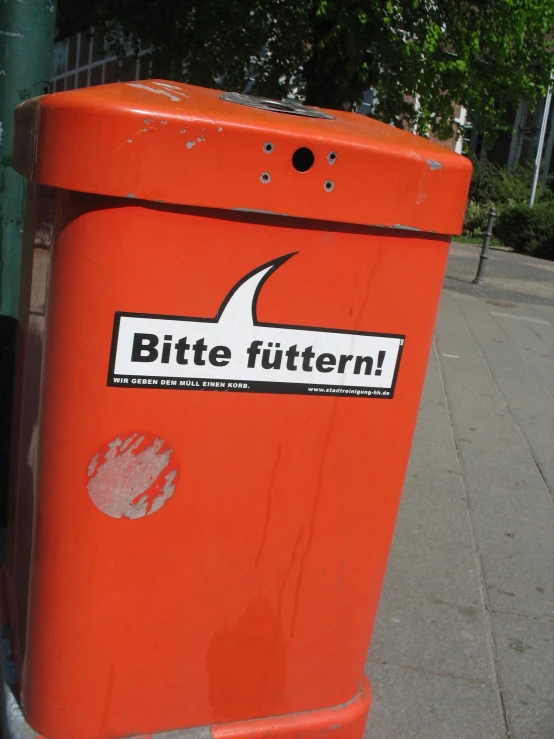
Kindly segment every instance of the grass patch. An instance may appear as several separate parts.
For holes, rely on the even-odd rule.
[[[452,237],[453,242],[470,244],[475,245],[482,246],[483,242],[483,237],[474,237],[461,235],[459,236],[457,235]],[[505,248],[501,241],[494,237],[493,237],[490,245],[492,248],[496,247]]]

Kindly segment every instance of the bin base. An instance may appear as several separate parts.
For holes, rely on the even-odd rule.
[[[322,739],[331,735],[336,739],[362,739],[364,732],[371,701],[371,688],[368,678],[364,677],[361,691],[351,700],[344,704],[328,708],[281,716],[214,725],[208,728],[211,739]]]
[[[362,688],[355,698],[345,704],[328,708],[275,717],[248,720],[130,737],[128,739],[327,739],[331,731],[335,739],[362,739],[371,701],[371,688],[368,678],[364,677]],[[13,693],[9,676],[12,671],[8,656],[4,637],[1,662],[2,684],[2,694],[0,701],[2,707],[1,726],[1,736],[5,739],[47,739],[31,728],[25,719],[20,706]]]

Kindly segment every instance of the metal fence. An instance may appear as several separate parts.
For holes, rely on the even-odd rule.
[[[113,82],[120,80],[129,81],[149,77],[149,59],[144,57],[150,49],[141,50],[137,58],[131,38],[122,37],[121,41],[124,57],[120,60],[114,52],[103,29],[92,28],[56,43],[54,49],[52,83],[52,91],[56,92]]]

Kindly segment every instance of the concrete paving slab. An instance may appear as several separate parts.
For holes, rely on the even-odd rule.
[[[554,325],[554,306],[550,306],[538,305],[531,302],[532,303],[531,307],[533,311],[547,320]]]
[[[369,739],[498,739],[506,737],[498,693],[487,685],[450,678],[402,668],[395,665],[370,662],[367,668],[373,686],[374,696],[365,737]]]
[[[491,370],[496,379],[524,380],[532,386],[536,380],[554,398],[554,373],[552,369],[554,361],[554,325],[545,319],[539,318],[531,306],[515,306],[512,310],[494,311],[491,306],[464,296],[455,296],[454,301],[470,327],[483,354],[489,359],[488,352],[498,350],[491,355],[491,359],[496,360],[491,366]],[[526,372],[522,375],[522,368],[526,368]]]
[[[490,606],[493,611],[504,611],[515,614],[554,619],[554,511],[542,520],[521,519],[517,517],[475,518],[475,533]]]
[[[454,367],[463,368],[467,373],[487,376],[487,371],[481,353],[473,340],[468,331],[468,341],[464,343],[463,339],[453,340],[448,327],[441,329],[437,328],[436,337],[436,344],[438,355],[442,365],[451,365]],[[450,326],[454,323],[454,315],[449,321]]]
[[[397,538],[414,538],[440,546],[446,546],[452,549],[474,551],[474,542],[470,530],[467,506],[460,499],[460,493],[458,489],[461,485],[461,477],[447,479],[440,475],[431,480],[422,482],[408,475],[405,484],[403,498],[395,529]],[[433,492],[434,487],[439,485],[442,479],[444,486],[439,494]]]
[[[466,679],[493,686],[495,681],[492,663],[492,648],[483,609],[477,606],[445,603],[436,598],[430,599],[409,590],[402,590],[391,584],[384,588],[369,657],[370,661],[390,663],[405,667],[422,670],[433,674]]]
[[[527,325],[521,325],[521,318],[516,316],[503,318],[507,313],[493,313],[489,308],[478,301],[459,296],[454,299],[493,375],[497,379],[503,379],[523,382],[527,381],[532,382],[536,380],[536,373],[521,354],[524,349],[524,344],[521,339],[521,334],[528,339],[533,338],[540,341]],[[550,353],[541,341],[541,359],[544,353],[548,359]],[[519,335],[516,344],[510,335],[514,332]],[[520,330],[515,331],[515,327]]]
[[[448,408],[451,413],[456,413],[462,409],[466,409],[473,414],[473,406],[479,406],[482,415],[506,410],[506,402],[500,393],[484,362],[478,371],[470,371],[462,356],[458,361],[442,361],[441,365],[445,388],[448,399]]]
[[[463,466],[464,477],[476,485],[480,483],[488,484],[493,482],[506,485],[515,484],[521,487],[541,488],[544,481],[528,449],[522,445],[506,445],[496,442],[497,446],[494,451],[477,444],[475,439],[460,435],[458,439],[458,445]],[[477,430],[472,433],[477,435]]]
[[[525,699],[533,698],[551,703],[554,695],[554,623],[550,621],[543,621],[504,614],[493,614],[491,618],[493,626],[499,676],[501,690],[509,692],[513,696],[517,695]]]
[[[552,398],[554,395],[554,374],[551,369],[554,363],[554,327],[552,327],[552,345],[546,343],[544,336],[538,337],[534,326],[532,332],[537,339],[536,346],[532,346],[535,342],[529,340],[528,326],[525,332],[521,332],[513,330],[513,326],[508,325],[511,323],[498,318],[499,322],[516,345],[518,349],[518,353],[535,373],[539,381]],[[516,335],[520,333],[526,333],[525,343],[521,342],[521,338]]]
[[[507,690],[502,691],[509,733],[509,739],[552,739],[554,726],[554,704],[552,700],[544,701],[536,698],[532,695],[522,696],[520,690],[514,692]]]
[[[445,362],[442,366],[449,410],[465,474],[470,482],[495,482],[499,484],[513,484],[516,480],[522,487],[527,486],[539,489],[546,484],[527,443],[523,442],[521,430],[510,413],[504,398],[490,375],[471,375],[461,367],[455,367]],[[548,416],[543,413],[543,425],[549,425]],[[537,438],[542,431],[532,432]],[[546,448],[545,458],[549,455]]]
[[[454,548],[415,536],[411,537],[403,531],[397,538],[392,550],[387,569],[387,587],[415,592],[428,598],[447,603],[479,606],[483,603],[478,566],[475,553],[469,549]]]
[[[421,405],[431,402],[445,403],[444,394],[442,390],[440,368],[435,346],[433,342],[429,357],[422,396],[421,401]]]
[[[546,382],[550,381],[554,391],[554,354],[548,351],[528,326],[523,326],[521,331],[514,333],[518,339],[517,346],[512,342],[497,319],[478,301],[456,298],[460,310],[473,334],[487,364],[495,384],[520,430],[523,434],[542,475],[546,478],[550,487],[554,487],[554,399],[538,374],[543,374]],[[529,345],[536,342],[531,349],[525,349],[524,340]],[[507,318],[508,324],[517,322]]]
[[[426,441],[437,444],[454,445],[450,421],[443,390],[438,359],[434,346],[430,355],[423,394],[420,406],[414,438],[419,441]]]
[[[447,293],[443,292],[435,331],[436,343],[438,352],[455,358],[460,355],[481,357],[476,349],[474,340],[465,322],[459,312],[455,299]]]
[[[531,359],[535,354],[539,359],[538,367],[542,358],[548,359],[554,349],[554,325],[546,319],[541,317],[533,310],[532,306],[520,306],[512,310],[493,310],[493,306],[487,306],[491,314],[509,337],[516,343],[518,351],[525,359],[524,352]]]
[[[448,476],[460,474],[459,462],[453,435],[450,433],[444,444],[437,448],[436,444],[414,439],[412,446],[410,462],[408,468],[408,473],[416,476],[426,476],[432,484],[434,475],[437,475],[437,482],[434,486],[435,489],[440,490],[442,489],[438,476],[444,475]],[[429,464],[433,465],[433,476],[429,476]]]
[[[499,517],[516,518],[520,520],[535,520],[548,519],[552,514],[553,501],[546,487],[538,489],[519,485],[516,481],[511,484],[504,484],[493,481],[480,481],[472,482],[465,480],[470,507],[475,521],[482,519],[495,519]]]
[[[453,446],[454,442],[452,432],[450,418],[445,403],[436,401],[429,401],[421,405],[414,435],[415,441],[427,442],[444,446]]]
[[[507,400],[509,412],[513,417],[518,429],[523,435],[539,470],[549,488],[554,490],[554,399],[549,396],[538,383],[530,383],[523,389],[521,384],[509,381],[499,381],[499,387]],[[554,361],[551,369],[554,376]]]
[[[427,442],[442,446],[451,444],[451,437],[452,435],[449,417],[445,406],[437,404],[428,405],[420,411],[420,416],[417,423],[414,435],[415,441]]]
[[[411,459],[409,465],[396,527],[395,539],[416,537],[423,541],[456,549],[474,550],[474,543],[471,533],[469,515],[463,481],[459,468],[457,453],[453,443],[449,445],[439,445],[414,439]]]

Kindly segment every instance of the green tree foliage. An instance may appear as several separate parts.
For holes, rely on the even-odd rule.
[[[294,94],[317,106],[348,109],[362,100],[363,93],[372,86],[379,91],[375,117],[400,125],[416,126],[421,133],[431,132],[445,139],[452,134],[454,121],[453,100],[470,109],[472,122],[480,132],[499,125],[506,110],[524,98],[533,100],[545,90],[553,64],[551,34],[554,27],[554,0],[364,0],[277,0],[123,0],[59,0],[59,26],[61,36],[94,24],[116,23],[144,46],[152,46],[152,75],[208,86],[243,91],[249,84],[251,92],[278,98]]]
[[[508,207],[500,214],[496,230],[498,236],[506,246],[512,247],[514,251],[554,261],[554,209],[551,203],[537,203],[532,209],[526,204],[515,204]]]
[[[493,205],[498,213],[493,235],[506,246],[510,246],[516,251],[554,260],[554,192],[547,186],[539,184],[533,209],[528,204],[534,171],[534,167],[521,167],[511,170],[480,158],[473,160],[474,168],[464,220],[464,235],[474,238],[482,238],[488,221],[490,209]]]

